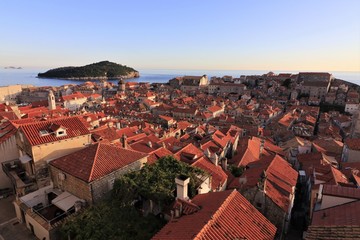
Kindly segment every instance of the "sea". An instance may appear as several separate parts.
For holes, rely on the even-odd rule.
[[[221,77],[227,75],[235,77],[239,77],[242,75],[261,75],[270,71],[250,70],[200,70],[156,69],[139,69],[140,77],[138,78],[126,80],[130,81],[156,83],[165,83],[169,80],[175,77],[188,75],[189,76],[198,76],[206,74],[210,78],[213,76]],[[22,85],[45,86],[60,86],[68,84],[80,84],[82,81],[54,79],[37,78],[38,73],[47,71],[48,69],[35,68],[9,69],[2,68],[0,71],[0,86],[5,86],[18,84]],[[337,78],[360,85],[360,72],[331,72],[335,78]],[[275,73],[297,73],[300,71],[283,71],[272,71]],[[119,80],[109,80],[112,82],[116,82]]]

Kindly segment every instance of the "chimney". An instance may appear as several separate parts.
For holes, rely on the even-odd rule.
[[[120,122],[116,122],[116,127],[117,129],[121,129],[121,125]]]
[[[127,136],[124,134],[123,134],[121,139],[122,145],[122,146],[125,150],[127,147],[127,141],[126,143],[127,139]]]
[[[152,142],[150,141],[148,141],[147,146],[151,148],[152,148]]]
[[[189,199],[188,194],[188,185],[190,181],[190,178],[184,175],[181,175],[176,178],[175,177],[175,181],[177,188],[177,197],[178,199],[187,200]]]

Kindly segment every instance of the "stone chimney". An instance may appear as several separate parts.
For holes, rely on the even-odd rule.
[[[182,175],[181,175],[176,178],[175,177],[175,181],[177,188],[177,197],[178,199],[187,200],[189,199],[188,194],[188,185],[190,181],[190,178],[186,176]]]
[[[122,146],[125,150],[127,147],[127,136],[124,134],[123,133],[121,140]]]

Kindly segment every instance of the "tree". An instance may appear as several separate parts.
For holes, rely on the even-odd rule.
[[[189,193],[190,197],[196,195],[196,189],[200,184],[199,176],[203,176],[207,174],[202,170],[191,166],[177,160],[171,156],[168,156],[160,159],[155,164],[149,165],[145,165],[140,171],[127,174],[116,181],[113,191],[114,197],[122,200],[126,199],[130,196],[135,197],[139,196],[156,201],[160,203],[169,203],[175,199],[174,193],[176,188],[176,185],[174,180],[177,176],[182,175],[188,176],[190,178],[189,189]]]
[[[240,177],[242,174],[244,170],[244,167],[240,166],[241,167],[232,166],[231,165],[230,170],[233,176],[238,177]]]
[[[163,203],[171,203],[175,198],[174,192],[176,188],[175,183],[175,178],[179,175],[185,175],[190,177],[189,190],[189,195],[192,196],[196,194],[196,188],[200,183],[199,176],[203,176],[207,174],[202,170],[181,162],[170,156],[159,159],[155,164],[149,165],[145,165],[140,171],[127,173],[115,181],[114,187],[108,199],[79,213],[69,217],[61,228],[61,231],[63,239],[74,239],[79,240],[92,239],[96,240],[99,239],[150,239],[165,224],[164,220],[151,214],[145,217],[134,207],[134,200],[137,200],[139,196],[150,199],[157,202],[161,205]]]

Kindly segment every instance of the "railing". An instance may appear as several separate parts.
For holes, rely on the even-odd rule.
[[[41,211],[49,209],[52,207],[54,207],[60,210],[62,209],[57,208],[55,205],[51,204],[44,207],[37,209],[33,207],[32,206],[31,211],[41,218],[43,220],[44,220],[47,225],[47,226],[44,227],[50,227],[57,222],[63,219],[69,215],[71,213],[67,212],[64,212],[60,214],[53,214],[56,216],[51,219],[46,218],[41,212]]]
[[[36,183],[35,179],[28,177],[26,172],[21,163],[20,160],[13,160],[2,163],[2,168],[4,172],[9,178],[11,181],[13,185],[17,190],[17,194],[18,193],[18,189],[20,190],[19,194],[25,194],[30,192],[33,190],[32,186]],[[20,189],[24,189],[25,192],[24,192]]]

